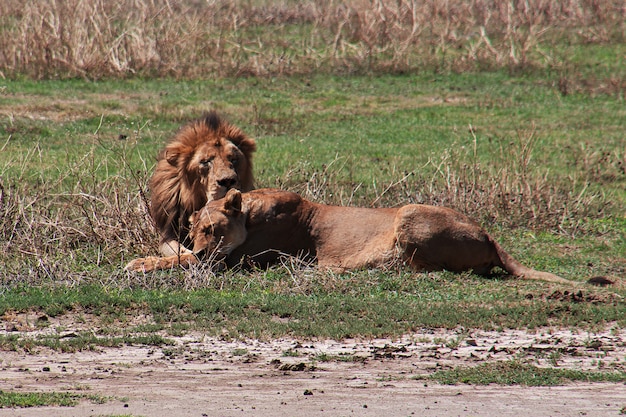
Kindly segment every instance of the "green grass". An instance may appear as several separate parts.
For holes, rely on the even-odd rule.
[[[301,288],[308,286],[305,293],[298,293],[285,276],[277,274],[262,283],[260,277],[244,274],[233,274],[230,282],[224,284],[230,290],[202,289],[192,291],[170,290],[106,290],[99,286],[81,286],[51,290],[31,287],[18,288],[5,291],[0,302],[0,314],[31,309],[50,312],[50,306],[55,306],[54,315],[72,314],[76,311],[93,313],[102,334],[95,335],[90,332],[78,332],[71,339],[57,334],[35,337],[12,335],[1,337],[0,344],[4,350],[28,349],[43,346],[62,351],[86,350],[99,346],[113,347],[128,344],[163,346],[173,345],[170,340],[154,333],[164,331],[180,335],[190,330],[200,330],[210,335],[233,338],[250,337],[265,339],[288,336],[333,338],[398,336],[425,328],[480,328],[484,329],[558,327],[600,328],[610,323],[625,326],[624,302],[605,291],[582,290],[587,302],[550,297],[554,289],[546,290],[541,284],[491,280],[469,275],[432,274],[412,279],[408,273],[378,273],[374,275],[365,272],[332,278],[334,290],[329,289],[328,276],[320,274],[315,278],[299,282]],[[141,326],[123,323],[138,314],[150,315],[152,321]],[[115,328],[106,325],[114,320],[117,324]],[[184,328],[177,327],[177,323],[188,323]]]
[[[548,368],[542,368],[514,361],[505,361],[486,364],[473,367],[461,367],[446,371],[437,371],[430,378],[442,384],[454,385],[459,383],[475,385],[486,385],[491,384],[533,386],[551,386],[562,385],[568,382],[603,382],[622,383],[626,382],[626,373],[622,371],[607,372],[589,371],[581,371],[568,369]]]
[[[28,392],[24,393],[20,392],[0,391],[0,408],[19,408],[38,407],[51,406],[72,407],[78,404],[80,400],[87,399],[94,403],[101,404],[109,400],[108,398],[95,395],[90,395],[62,392]]]
[[[13,351],[22,350],[30,352],[36,352],[38,347],[44,347],[62,352],[73,352],[89,350],[94,350],[99,347],[120,347],[126,345],[161,346],[172,346],[174,342],[156,334],[137,335],[133,334],[128,334],[116,337],[106,336],[96,336],[91,332],[79,332],[72,337],[58,335],[58,334],[34,337],[13,335],[0,335],[0,348]]]
[[[477,129],[478,157],[485,163],[499,156],[500,146],[508,146],[519,130],[528,129],[533,123],[540,139],[533,162],[550,168],[555,178],[566,177],[579,160],[579,147],[585,145],[599,152],[618,150],[623,143],[625,112],[619,100],[611,97],[579,95],[560,96],[553,86],[542,77],[511,77],[501,73],[439,76],[425,75],[338,78],[323,76],[306,79],[189,81],[183,82],[160,80],[101,81],[96,92],[92,85],[80,81],[54,82],[10,82],[0,99],[0,107],[14,106],[14,95],[20,96],[27,106],[34,101],[54,117],[61,117],[69,111],[73,119],[34,121],[16,115],[12,123],[4,120],[0,128],[1,137],[8,138],[12,152],[1,156],[0,167],[5,166],[8,174],[17,174],[20,160],[37,142],[47,160],[41,162],[37,157],[24,161],[28,177],[55,178],[82,163],[85,155],[95,154],[93,167],[100,180],[123,169],[121,157],[125,157],[132,168],[150,169],[155,153],[178,126],[211,107],[224,111],[232,121],[260,140],[256,159],[257,175],[260,185],[272,184],[289,170],[305,162],[312,173],[338,157],[345,161],[341,176],[370,187],[374,178],[394,178],[389,169],[414,171],[452,146],[471,146],[473,139],[467,130],[470,124]],[[124,116],[108,108],[110,100],[117,100]],[[571,146],[571,153],[567,155],[551,151]],[[63,98],[50,97],[50,92],[63,89]],[[622,189],[623,181],[608,185],[616,190]],[[77,105],[76,100],[87,100],[88,106]],[[117,140],[120,134],[128,136],[126,141]],[[65,152],[67,146],[73,146],[71,155]],[[427,171],[417,173],[426,176],[433,175]]]

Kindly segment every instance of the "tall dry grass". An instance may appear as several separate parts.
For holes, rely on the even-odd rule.
[[[75,283],[103,265],[119,264],[120,260],[129,254],[156,252],[158,238],[147,210],[148,200],[144,193],[149,176],[149,169],[130,169],[125,155],[119,155],[120,159],[111,159],[110,163],[120,165],[120,174],[108,176],[104,181],[95,173],[105,161],[96,161],[91,153],[72,164],[56,179],[33,178],[31,173],[26,171],[14,176],[0,176],[0,285],[8,283],[12,284],[40,282]],[[33,153],[25,158],[37,158]],[[130,194],[128,190],[140,190]]]
[[[555,39],[586,43],[622,42],[625,37],[626,6],[622,0],[566,0],[557,2],[549,0],[423,0],[274,1],[122,0],[117,2],[102,0],[3,0],[0,4],[0,76],[9,77],[25,76],[34,78],[159,76],[178,77],[209,77],[239,75],[307,74],[315,71],[332,72],[348,72],[409,71],[423,69],[459,71],[476,68],[499,68],[558,67],[565,64],[554,48]]]

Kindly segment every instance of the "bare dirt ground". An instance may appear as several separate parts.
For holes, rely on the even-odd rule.
[[[475,366],[488,361],[505,361],[514,358],[540,366],[587,370],[626,370],[626,331],[614,327],[601,332],[576,332],[560,329],[543,329],[531,332],[507,330],[499,332],[459,329],[455,331],[427,330],[397,339],[347,340],[342,341],[320,340],[228,341],[193,332],[181,337],[164,336],[176,343],[168,347],[128,346],[66,353],[38,347],[33,351],[0,351],[0,390],[23,392],[71,392],[109,397],[102,405],[83,399],[77,406],[12,409],[0,409],[0,416],[94,416],[121,415],[144,416],[291,416],[295,415],[370,416],[392,415],[439,416],[618,416],[626,412],[626,385],[619,383],[570,383],[555,387],[443,385],[420,377],[431,375],[437,370],[461,366]],[[52,319],[51,325],[37,330],[27,324],[35,318],[4,316],[0,334],[16,334],[27,337],[56,332],[65,340],[89,327],[89,321],[73,324],[69,318]]]

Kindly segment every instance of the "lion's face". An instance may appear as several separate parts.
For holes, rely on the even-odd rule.
[[[242,190],[241,178],[242,174],[248,170],[248,160],[240,149],[227,139],[223,138],[218,138],[209,142],[201,144],[195,151],[187,164],[185,168],[188,173],[190,178],[196,178],[198,182],[195,187],[200,187],[206,197],[206,201],[216,200],[224,197],[229,189],[233,189]]]
[[[203,209],[194,213],[190,218],[191,227],[190,236],[194,243],[193,253],[199,253],[204,252],[211,256],[215,256],[218,260],[226,257],[236,248],[245,242],[247,235],[245,227],[245,216],[241,210],[241,193],[237,190],[229,190],[225,197],[219,200],[209,202]]]

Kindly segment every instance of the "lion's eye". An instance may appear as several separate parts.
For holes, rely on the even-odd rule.
[[[235,156],[230,158],[230,162],[233,166],[237,166],[239,163],[239,158]]]
[[[207,158],[200,160],[199,165],[203,167],[208,167],[212,163],[212,159],[214,158]]]

